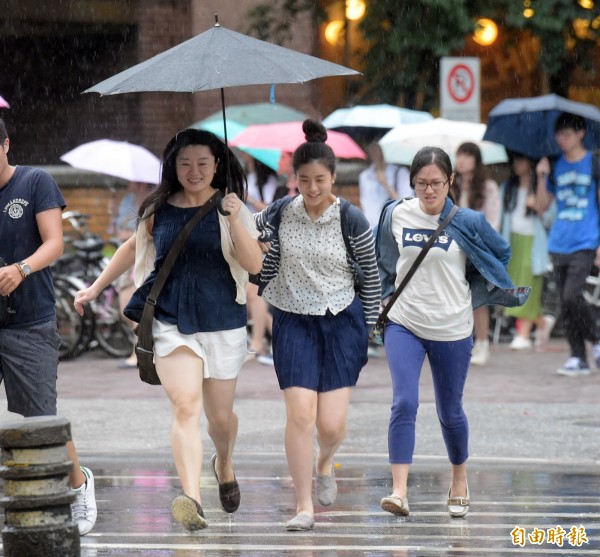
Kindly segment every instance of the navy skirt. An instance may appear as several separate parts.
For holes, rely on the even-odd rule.
[[[301,387],[318,392],[326,392],[341,388],[355,386],[362,368],[367,363],[368,330],[361,300],[357,296],[348,307],[336,315],[328,311],[325,315],[306,315],[291,313],[273,308],[273,355],[275,368],[280,388]]]

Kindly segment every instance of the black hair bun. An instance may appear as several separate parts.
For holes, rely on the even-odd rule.
[[[311,119],[306,119],[303,123],[302,128],[307,142],[314,142],[325,143],[327,138],[327,131],[325,127],[319,122],[315,120]]]

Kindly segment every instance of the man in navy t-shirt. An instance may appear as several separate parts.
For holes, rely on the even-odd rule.
[[[550,174],[551,169],[548,159],[544,158],[538,163],[536,170],[538,180],[537,197],[538,209],[543,212],[548,208],[552,200],[556,198],[557,216],[551,230],[548,243],[561,301],[561,313],[565,321],[567,339],[571,350],[571,356],[557,372],[567,376],[588,375],[590,371],[587,361],[585,340],[591,341],[595,365],[600,368],[600,337],[592,311],[583,296],[586,286],[586,280],[594,263],[600,263],[600,221],[598,199],[599,184],[594,182],[593,157],[584,147],[585,121],[582,117],[562,112],[555,125],[555,138],[562,152]]]
[[[10,165],[7,156],[10,144],[4,121],[0,120],[0,296],[9,296],[11,313],[0,317],[0,382],[4,381],[9,411],[28,417],[35,416],[56,415],[56,385],[59,349],[61,341],[57,331],[54,290],[49,265],[63,253],[62,211],[65,206],[65,201],[56,183],[48,173],[36,168]],[[82,536],[93,528],[97,516],[93,475],[89,469],[80,466],[74,444],[69,440],[67,447],[68,458],[74,462],[70,478],[71,485],[77,492],[77,497],[72,506],[73,517]]]

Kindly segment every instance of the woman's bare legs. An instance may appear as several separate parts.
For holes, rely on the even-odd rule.
[[[285,400],[287,417],[285,433],[285,446],[289,469],[293,482],[297,503],[296,512],[314,515],[314,509],[312,499],[312,473],[314,446],[314,433],[317,416],[318,398],[317,392],[299,387],[291,387],[283,391]]]
[[[344,388],[318,394],[316,426],[319,449],[318,459],[315,466],[317,475],[331,475],[333,468],[333,459],[346,434],[347,415],[350,398],[350,388]]]
[[[232,482],[235,478],[233,468],[232,455],[238,431],[238,420],[236,415],[233,411],[233,405],[237,379],[226,380],[206,379],[204,385],[204,408],[208,424],[208,433],[214,444],[217,456],[216,469],[220,483]]]
[[[156,369],[163,387],[171,403],[173,419],[171,438],[174,461],[183,490],[184,494],[201,503],[200,491],[201,469],[203,452],[200,425],[200,418],[202,410],[203,392],[203,360],[187,347],[180,347],[165,357],[155,356]]]
[[[451,490],[450,495],[453,497],[467,497],[467,478],[466,463],[458,465],[452,465],[451,482]]]
[[[393,481],[393,488],[392,497],[398,497],[403,499],[407,497],[407,486],[408,476],[410,464],[391,464],[391,468]]]

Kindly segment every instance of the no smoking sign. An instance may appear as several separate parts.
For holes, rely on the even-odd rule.
[[[476,122],[480,122],[480,62],[478,58],[470,57],[446,57],[441,59],[440,70],[440,100],[441,116],[447,119]]]

